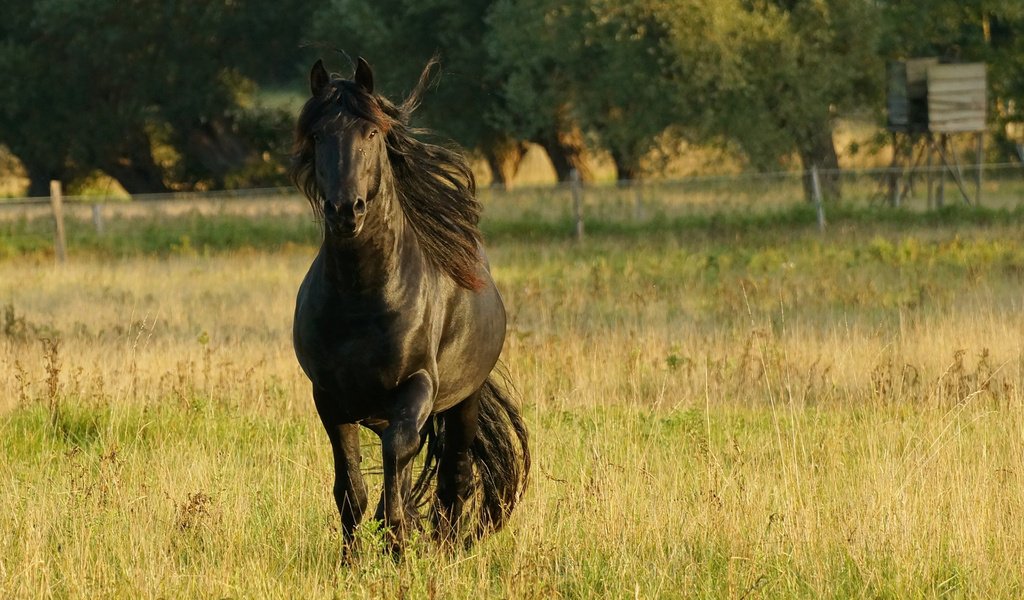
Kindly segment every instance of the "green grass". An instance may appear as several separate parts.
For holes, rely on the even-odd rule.
[[[888,480],[904,471],[912,485],[934,479],[877,452],[880,440],[904,451],[915,446],[915,432],[929,432],[938,414],[930,410],[842,408],[803,409],[778,422],[763,407],[665,408],[616,407],[530,412],[535,453],[540,459],[525,511],[512,528],[470,554],[446,557],[419,540],[398,565],[383,557],[379,536],[371,527],[361,532],[362,548],[353,565],[337,566],[338,543],[329,496],[329,465],[313,415],[260,415],[250,407],[208,405],[191,410],[173,402],[130,409],[74,406],[55,429],[39,406],[22,407],[9,414],[5,425],[6,531],[5,558],[32,571],[6,580],[7,591],[18,595],[210,597],[214,596],[290,595],[496,597],[626,597],[735,596],[754,590],[770,595],[860,597],[957,594],[1013,597],[1023,589],[1017,559],[998,553],[1020,547],[998,531],[1015,526],[1009,513],[985,529],[991,551],[981,556],[959,547],[960,515],[941,489],[906,490]],[[1019,419],[984,417],[971,410],[966,429],[953,438],[960,460],[1006,467],[1011,456],[981,458],[982,447],[995,448],[1020,425]],[[1008,510],[1019,505],[1019,493],[1004,487],[973,497],[972,510]],[[908,504],[925,503],[910,524],[886,522]],[[799,440],[806,448],[788,448],[789,440]]]
[[[67,244],[72,254],[92,255],[110,258],[144,255],[166,256],[228,251],[246,248],[273,250],[290,245],[312,243],[318,233],[310,218],[296,215],[255,218],[238,215],[223,215],[213,216],[194,213],[178,216],[165,216],[149,219],[134,219],[116,220],[109,223],[102,233],[97,233],[91,221],[66,219]],[[0,222],[0,257],[52,254],[54,237],[52,219],[22,219]]]
[[[150,218],[111,220],[99,234],[90,220],[69,218],[66,222],[67,244],[73,254],[111,258],[145,255],[169,256],[251,249],[274,251],[289,246],[315,244],[320,232],[311,217],[302,213],[277,214],[264,217],[240,214],[204,214],[193,212],[174,216],[156,214]],[[693,236],[702,241],[727,240],[736,236],[769,244],[779,235],[804,235],[817,229],[817,217],[813,207],[796,205],[766,212],[722,211],[669,217],[659,213],[642,220],[590,218],[586,223],[586,236],[597,239],[634,238],[640,236]],[[829,231],[821,236],[823,240],[832,239],[837,229],[841,240],[846,229],[869,230],[874,233],[895,234],[906,228],[951,230],[1024,225],[1024,205],[1011,210],[953,205],[930,212],[845,206],[830,207],[828,213]],[[543,220],[531,217],[528,211],[517,218],[483,219],[482,228],[486,239],[498,242],[555,242],[573,239],[574,223],[569,215]],[[0,258],[53,253],[53,221],[45,218],[0,220]]]

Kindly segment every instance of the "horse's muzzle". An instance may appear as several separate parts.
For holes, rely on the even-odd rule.
[[[343,238],[354,238],[362,230],[362,219],[339,217],[326,218],[325,222],[328,233],[333,236]]]
[[[326,202],[325,207],[325,221],[330,233],[340,237],[354,237],[361,231],[366,211],[366,203],[364,199],[358,198],[353,202]]]

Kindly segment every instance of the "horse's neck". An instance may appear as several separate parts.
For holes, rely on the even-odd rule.
[[[412,228],[407,222],[393,187],[382,188],[379,197],[375,199],[381,206],[375,207],[373,216],[368,215],[363,231],[354,239],[332,239],[329,235],[325,238],[321,253],[324,259],[325,275],[339,292],[376,295],[403,287],[410,283],[410,273],[422,273],[422,256]]]

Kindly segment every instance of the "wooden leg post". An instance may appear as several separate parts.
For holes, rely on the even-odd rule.
[[[977,132],[976,165],[975,194],[975,205],[980,207],[982,195],[983,172],[984,156],[984,132]]]

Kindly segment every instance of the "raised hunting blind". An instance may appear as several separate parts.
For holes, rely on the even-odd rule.
[[[887,66],[887,91],[888,127],[890,131],[904,133],[922,133],[928,131],[927,70],[929,66],[938,64],[938,59],[926,58],[903,61],[890,61]]]
[[[889,185],[891,202],[896,206],[912,191],[913,175],[925,157],[928,183],[928,204],[943,205],[945,174],[950,174],[966,203],[972,203],[964,184],[963,170],[951,136],[974,133],[976,145],[975,203],[980,202],[983,133],[986,124],[987,91],[986,68],[982,63],[945,64],[934,58],[917,58],[903,61],[892,61],[887,66],[887,100],[888,128],[893,137],[893,168]],[[933,196],[933,173],[939,174],[937,196]],[[932,169],[933,155],[938,155],[937,169]]]

